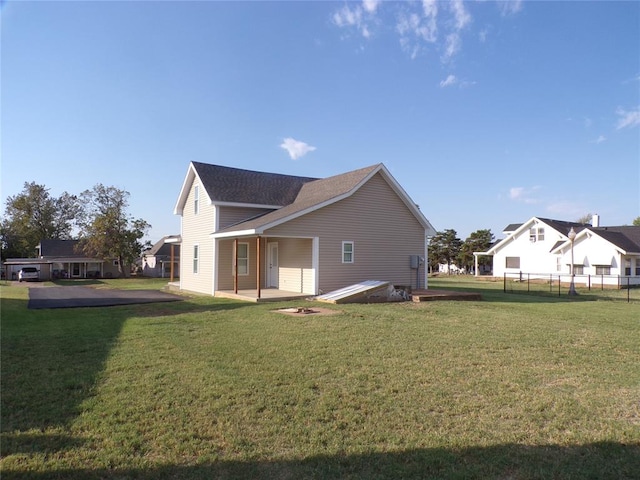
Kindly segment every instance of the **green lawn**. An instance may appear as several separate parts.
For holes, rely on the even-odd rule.
[[[432,280],[430,287],[476,289],[484,293],[482,302],[440,302],[328,306],[340,312],[336,315],[293,317],[272,311],[276,308],[317,304],[297,303],[258,304],[191,296],[182,302],[90,309],[26,310],[27,288],[4,284],[1,288],[1,460],[2,478],[150,478],[387,479],[435,478],[450,479],[628,479],[640,477],[640,305],[636,302],[558,298],[502,293],[502,282],[477,282],[469,278]],[[94,286],[108,287],[159,288],[162,282],[112,280]]]

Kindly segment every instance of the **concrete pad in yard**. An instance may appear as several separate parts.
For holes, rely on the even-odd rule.
[[[35,309],[67,308],[82,307],[97,307],[164,302],[183,300],[180,296],[155,290],[133,290],[99,289],[77,286],[64,286],[66,287],[29,288],[29,297],[28,308]]]

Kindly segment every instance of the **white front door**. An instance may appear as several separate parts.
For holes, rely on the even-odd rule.
[[[278,249],[278,243],[272,242],[268,244],[267,267],[267,287],[278,288],[279,286],[279,272]]]

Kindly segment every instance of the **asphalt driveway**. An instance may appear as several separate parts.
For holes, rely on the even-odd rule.
[[[63,287],[29,288],[29,297],[28,308],[35,309],[67,308],[82,307],[97,307],[164,302],[178,301],[183,299],[183,297],[173,294],[152,290],[131,290],[101,289],[79,286],[65,286]]]

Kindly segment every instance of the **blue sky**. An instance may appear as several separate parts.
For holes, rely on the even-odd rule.
[[[130,213],[151,223],[150,241],[179,232],[180,221],[172,212],[190,161],[305,176],[324,177],[383,162],[438,230],[455,229],[462,240],[475,230],[489,228],[499,239],[504,226],[537,216],[572,221],[588,213],[599,213],[603,225],[629,224],[640,215],[640,2],[459,1],[437,2],[295,2],[144,2],[28,2],[7,0],[1,6],[1,201],[20,192],[25,181],[49,186],[51,194],[78,193],[100,182],[130,191]]]

